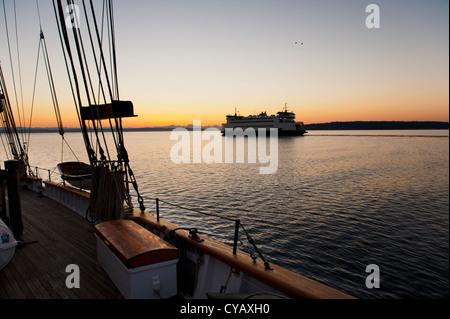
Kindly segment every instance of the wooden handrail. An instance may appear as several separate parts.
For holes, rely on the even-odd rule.
[[[198,235],[204,240],[201,242],[194,240],[189,237],[189,232],[184,230],[179,230],[177,233],[178,237],[197,249],[223,262],[231,267],[243,272],[269,285],[293,298],[320,299],[354,299],[354,297],[315,281],[278,266],[271,264],[272,270],[266,269],[264,264],[260,261],[253,262],[249,254],[243,252],[239,249],[233,255],[233,248],[217,241],[204,236]],[[151,214],[135,209],[133,214],[128,215],[128,218],[142,225],[146,225],[154,229],[162,231],[166,228],[169,232],[180,227],[164,220],[157,221],[156,217]]]

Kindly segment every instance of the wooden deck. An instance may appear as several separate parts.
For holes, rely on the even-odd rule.
[[[23,190],[21,194],[22,217],[24,226],[23,235],[19,239],[28,244],[17,249],[12,260],[0,273],[0,299],[109,299],[122,298],[122,296],[97,261],[94,228],[82,217],[61,205],[45,197],[41,197],[32,191]],[[66,278],[71,274],[64,271],[69,264],[75,264],[79,266],[80,272],[80,288],[74,288],[70,289],[66,287]]]

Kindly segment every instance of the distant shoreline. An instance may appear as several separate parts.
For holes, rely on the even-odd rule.
[[[427,121],[354,121],[350,122],[335,122],[311,124],[305,124],[305,129],[313,131],[314,130],[449,130],[449,122]],[[124,131],[134,132],[157,131],[171,131],[176,128],[185,128],[189,130],[192,130],[192,125],[184,126],[178,126],[170,125],[172,126],[156,127],[128,128],[124,128]],[[48,133],[59,132],[58,128],[46,128],[36,127],[29,130],[33,133]],[[80,132],[80,128],[64,128],[65,132]],[[218,126],[208,126],[202,128],[204,129],[212,127],[217,128],[221,128]],[[17,128],[20,133],[22,128]],[[23,130],[28,133],[28,128]]]
[[[308,130],[434,130],[438,129],[449,130],[449,122],[425,121],[355,121],[353,122],[335,122],[315,124],[305,124],[305,129]]]

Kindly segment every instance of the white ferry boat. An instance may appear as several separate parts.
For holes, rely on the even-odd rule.
[[[238,115],[237,110],[234,115],[227,115],[227,123],[222,124],[222,133],[225,134],[225,129],[229,128],[233,129],[237,128],[241,128],[244,130],[248,128],[252,128],[257,129],[262,128],[269,129],[274,128],[278,129],[278,135],[303,135],[308,132],[305,131],[303,122],[295,122],[295,114],[292,112],[288,112],[286,104],[284,110],[276,113],[278,115],[267,115],[266,111],[256,115],[244,116]]]

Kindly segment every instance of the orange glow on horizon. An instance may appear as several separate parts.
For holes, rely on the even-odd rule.
[[[296,114],[296,121],[307,124],[354,121],[430,121],[449,122],[449,103],[443,101],[442,97],[429,97],[425,96],[414,100],[408,99],[401,101],[384,97],[379,97],[372,99],[364,99],[360,97],[356,99],[342,99],[345,101],[339,103],[329,98],[318,99],[314,101],[288,104],[288,109]],[[192,124],[194,120],[200,120],[203,126],[221,125],[226,122],[226,115],[234,114],[235,106],[225,106],[219,105],[211,107],[203,105],[194,107],[166,105],[159,106],[151,105],[146,106],[138,101],[134,105],[136,118],[123,118],[123,127],[134,128],[176,126],[184,126]],[[53,108],[51,105],[36,105],[32,122],[32,127],[57,127]],[[79,127],[76,110],[73,106],[60,109],[64,128],[75,128]],[[263,107],[243,106],[238,108],[239,114],[246,116],[265,111],[270,115],[282,110],[282,107]],[[24,119],[28,127],[29,118]]]
[[[440,114],[443,112],[429,112],[426,114],[417,110],[413,110],[407,114],[402,114],[401,110],[384,113],[380,111],[369,112],[365,115],[359,112],[351,113],[346,113],[339,111],[332,112],[326,109],[319,111],[305,111],[300,117],[297,113],[296,121],[311,124],[334,122],[369,121],[428,121],[449,122],[449,114]],[[200,117],[176,117],[172,118],[161,116],[149,116],[123,119],[123,126],[129,128],[161,127],[170,126],[185,126],[193,123],[194,120],[200,120],[203,126],[220,126],[226,122],[226,114],[222,116]],[[41,128],[45,128],[56,127],[56,121],[47,117],[40,117],[36,116],[33,120],[32,127]],[[72,117],[71,119],[63,118],[63,124],[65,128],[75,128],[79,127],[79,123],[76,117]],[[106,121],[104,125],[110,125]]]

